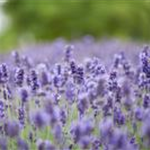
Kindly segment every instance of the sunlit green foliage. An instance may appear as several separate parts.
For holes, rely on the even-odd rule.
[[[1,35],[1,48],[9,48],[16,45],[23,39],[30,41],[31,38],[37,41],[47,41],[52,40],[58,37],[64,37],[68,39],[77,38],[81,37],[88,34],[92,35],[97,38],[104,37],[118,37],[125,38],[148,41],[150,38],[150,32],[149,28],[150,20],[150,2],[147,1],[135,0],[97,0],[38,0],[6,0],[8,1],[4,6],[4,10],[11,20],[11,23],[8,29]]]

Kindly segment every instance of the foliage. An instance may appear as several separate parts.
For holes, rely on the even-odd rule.
[[[1,36],[1,48],[10,48],[14,46],[22,41],[31,41],[31,39],[37,41],[47,41],[52,40],[59,37],[64,37],[68,39],[78,38],[87,35],[92,35],[97,38],[104,37],[120,37],[124,39],[129,38],[141,40],[149,40],[150,36],[149,23],[150,25],[150,3],[146,1],[136,0],[121,0],[123,1],[114,0],[108,1],[110,0],[84,0],[78,1],[80,0],[49,0],[51,1],[43,0],[20,0],[8,0],[4,6],[4,10],[11,20],[11,23],[9,27]]]

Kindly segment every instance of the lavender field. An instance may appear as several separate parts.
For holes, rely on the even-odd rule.
[[[3,56],[1,60],[0,69],[0,150],[150,150],[150,47],[147,45],[143,45],[135,43],[124,43],[116,40],[108,41],[103,40],[98,42],[94,41],[90,36],[79,41],[67,42],[61,39],[57,40],[50,44],[44,44],[25,47],[15,50],[10,54]]]

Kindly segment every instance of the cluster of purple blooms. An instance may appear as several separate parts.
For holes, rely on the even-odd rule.
[[[114,55],[111,65],[107,66],[101,62],[100,58],[89,58],[82,62],[78,62],[73,56],[74,47],[71,45],[65,46],[65,53],[63,59],[57,63],[53,64],[46,61],[33,63],[30,58],[23,56],[23,57],[17,52],[13,52],[13,63],[9,64],[3,62],[0,66],[0,149],[3,150],[15,149],[22,150],[80,150],[149,150],[150,148],[150,55],[148,46],[144,47],[139,56],[139,63],[135,65],[131,63],[123,52],[118,53]]]

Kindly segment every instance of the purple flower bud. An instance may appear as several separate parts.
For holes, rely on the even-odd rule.
[[[143,106],[144,108],[148,108],[150,105],[150,96],[149,95],[145,95],[143,101]]]
[[[45,145],[44,140],[43,142],[40,138],[37,142],[37,149],[40,150],[45,150]]]
[[[16,71],[15,76],[15,83],[20,87],[22,87],[24,80],[24,70],[20,68],[19,67]]]
[[[70,82],[66,84],[66,93],[65,91],[66,98],[69,103],[69,104],[73,104],[73,103],[75,99],[75,85],[71,82]]]
[[[121,61],[123,57],[122,58],[122,53],[118,53],[120,54],[115,54],[114,57],[114,68],[118,68],[120,63],[121,63]]]
[[[142,133],[141,133],[143,138],[146,139],[142,142],[144,142],[144,145],[149,147],[150,145],[150,123],[149,118],[145,118],[147,119],[145,120],[144,121],[141,128]]]
[[[61,87],[65,84],[65,80],[63,76],[61,75],[56,75],[53,80],[54,86],[57,88]]]
[[[33,142],[33,133],[31,132],[29,132],[28,139],[31,141],[29,142]]]
[[[48,141],[46,141],[48,140],[44,141],[40,139],[37,141],[37,149],[40,150],[56,150],[54,146]]]
[[[7,65],[3,63],[3,64],[0,65],[0,82],[2,83],[6,83],[7,82],[9,78],[8,69]]]
[[[71,132],[72,135],[75,143],[77,143],[80,139],[82,135],[82,127],[81,126],[77,124],[77,125],[72,127]]]
[[[34,93],[39,87],[38,81],[37,74],[35,70],[31,70],[30,79],[31,88]]]
[[[85,149],[86,150],[87,148],[88,150],[91,142],[91,138],[88,136],[84,136],[86,137],[82,137],[79,142],[80,147],[84,150]]]
[[[98,88],[97,90],[98,86],[97,83],[91,79],[92,80],[89,80],[86,84],[88,96],[90,100],[91,104],[93,100],[97,98],[95,97],[97,97],[99,93],[98,92]]]
[[[89,138],[94,128],[93,123],[92,124],[91,120],[83,120],[79,122],[77,122],[77,123],[72,125],[71,130],[70,132],[73,138],[75,143],[77,143],[83,138],[86,136],[89,136]]]
[[[53,129],[54,138],[57,142],[58,143],[62,143],[63,138],[62,129],[61,125],[60,124],[56,124]]]
[[[66,110],[62,109],[60,112],[60,121],[61,121],[64,126],[67,120],[67,114]]]
[[[130,140],[131,145],[132,144],[135,144],[135,139],[136,141],[135,137],[132,137]]]
[[[28,93],[26,89],[21,89],[20,94],[22,103],[23,103],[27,102],[28,97]]]
[[[31,62],[30,62],[28,57],[27,56],[23,56],[22,58],[22,62],[24,66],[26,66],[27,69],[30,69],[31,67]]]
[[[57,75],[62,74],[62,68],[61,64],[55,64],[56,69],[56,73]]]
[[[123,84],[122,88],[122,92],[123,96],[129,97],[131,93],[131,84],[127,81],[126,80]]]
[[[76,64],[74,60],[73,59],[70,63],[70,65],[71,73],[74,74],[77,72]]]
[[[120,109],[115,109],[114,112],[114,123],[118,124],[119,125],[124,125],[125,123],[125,117],[123,113],[122,113]]]
[[[8,100],[12,99],[12,92],[9,86],[7,86],[3,91],[3,98],[6,100],[10,99]]]
[[[13,54],[12,55],[14,59],[14,63],[18,66],[20,65],[20,57],[18,52],[16,51],[15,51],[11,53]]]
[[[107,119],[105,120],[104,120],[101,122],[99,127],[101,139],[106,142],[108,142],[109,138],[112,137],[113,131],[113,126],[114,128],[113,123],[114,122],[110,119]]]
[[[22,126],[24,127],[25,123],[25,113],[24,108],[19,108],[18,111],[18,118],[21,125]]]
[[[75,82],[78,84],[79,84],[83,83],[84,79],[84,70],[82,66],[79,66],[76,71],[76,73],[74,77]]]
[[[5,116],[5,107],[3,101],[0,101],[0,119],[4,118]]]
[[[121,88],[118,86],[116,89],[116,95],[115,93],[116,102],[121,102],[122,94]]]
[[[45,112],[41,111],[37,111],[32,117],[31,119],[33,120],[30,120],[34,122],[32,123],[34,123],[36,127],[41,128],[47,125],[49,120],[49,118],[47,114]]]
[[[130,75],[131,71],[131,64],[130,66],[129,62],[124,62],[123,67],[124,71],[126,75]]]
[[[66,49],[65,54],[65,61],[68,62],[69,62],[72,56],[72,52],[74,48],[74,46],[72,45],[67,45],[65,49]]]
[[[7,143],[7,139],[6,138],[2,138],[1,136],[0,141],[0,149],[3,150],[7,150],[8,148]]]
[[[49,82],[48,78],[48,74],[47,73],[43,71],[41,74],[40,82],[42,86],[46,86]]]
[[[144,112],[142,108],[138,107],[135,109],[135,117],[138,121],[142,121],[144,116]]]
[[[87,108],[88,110],[89,104],[88,99],[86,94],[84,93],[80,93],[82,94],[79,94],[77,106],[78,110],[79,110],[80,116],[84,114],[86,110]]]
[[[97,92],[98,96],[99,96],[103,97],[105,94],[105,88],[106,84],[105,86],[105,80],[104,79],[100,79],[98,82],[97,88]]]
[[[99,150],[101,145],[102,144],[100,139],[96,138],[92,141],[92,150]]]
[[[17,143],[18,150],[29,150],[29,147],[27,142],[20,138],[18,138]]]
[[[118,87],[117,78],[117,72],[116,71],[112,71],[110,74],[109,80],[108,83],[108,90],[115,92],[116,91]]]
[[[110,78],[109,76],[110,80],[115,80],[117,77],[117,72],[116,71],[112,71],[110,74]]]
[[[9,122],[11,121],[7,122],[4,126],[5,132],[6,135],[12,138],[17,137],[19,134],[20,129],[19,128],[19,124],[15,121],[13,121]]]
[[[128,143],[127,135],[122,131],[117,129],[115,130],[114,131],[112,138],[111,137],[110,142],[113,147],[113,149],[118,149],[119,150],[120,149],[127,150],[127,141]]]
[[[55,146],[50,143],[50,142],[46,140],[45,143],[45,150],[56,150]]]
[[[140,58],[142,70],[146,75],[147,79],[148,78],[150,77],[150,67],[149,60],[150,56],[148,52],[149,47],[147,46],[146,46],[140,55]]]
[[[103,107],[103,114],[105,117],[111,115],[110,110],[111,109],[108,104],[105,104]]]

